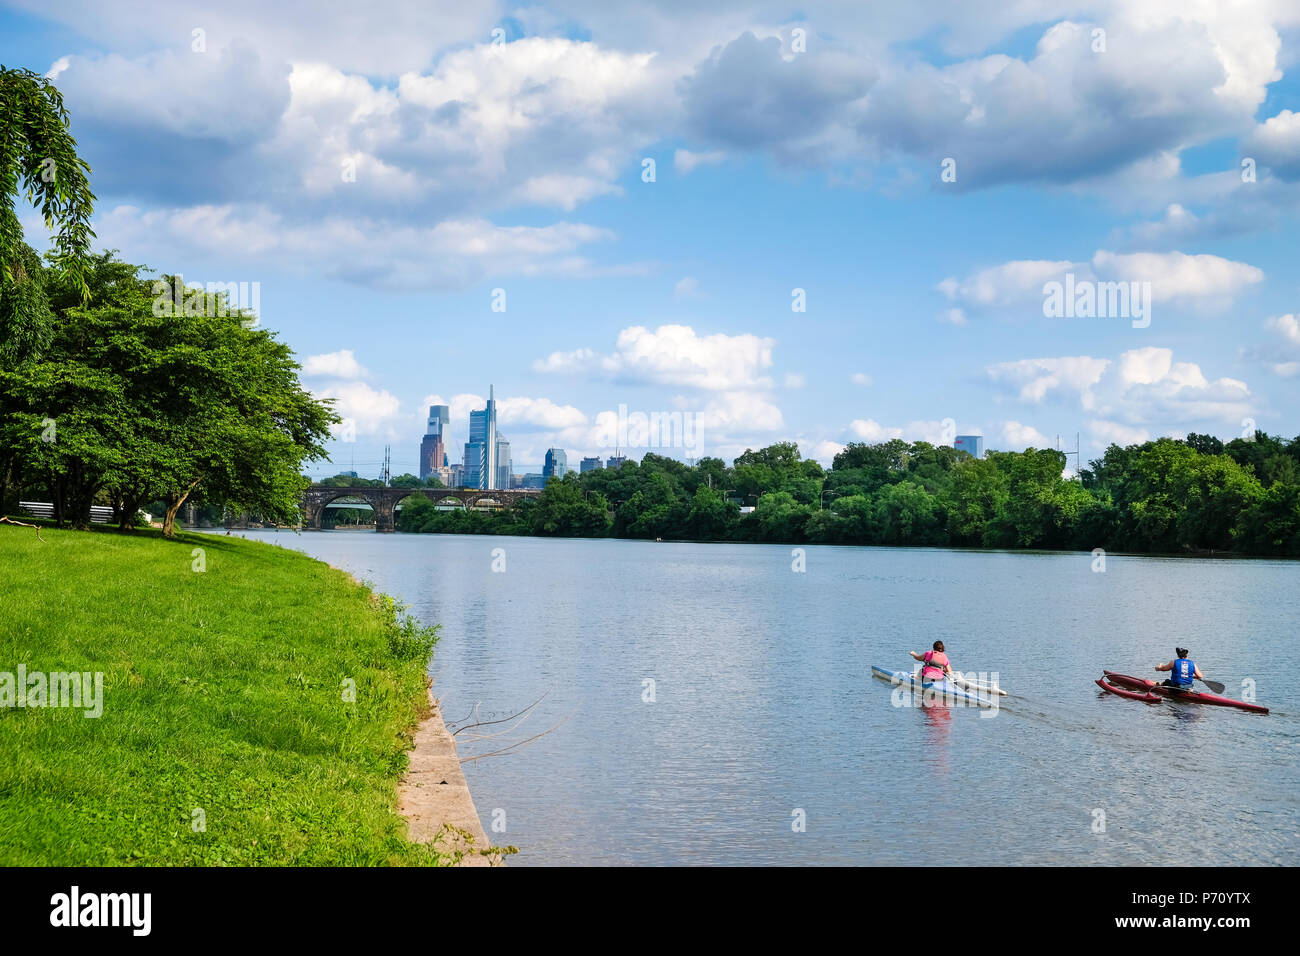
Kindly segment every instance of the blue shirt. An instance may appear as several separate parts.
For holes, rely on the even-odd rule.
[[[1174,660],[1171,676],[1171,683],[1176,686],[1189,687],[1193,685],[1196,667],[1192,660],[1185,658]]]

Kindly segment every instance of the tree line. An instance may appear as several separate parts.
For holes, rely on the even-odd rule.
[[[681,540],[1046,549],[1094,549],[1163,553],[1237,552],[1246,554],[1300,556],[1300,437],[1287,441],[1258,430],[1252,436],[1224,442],[1210,435],[1189,434],[1185,439],[1164,438],[1124,447],[1113,445],[1074,477],[1065,474],[1066,454],[1048,449],[988,453],[982,460],[947,446],[898,440],[850,444],[834,458],[831,469],[800,457],[796,444],[788,442],[745,452],[729,467],[719,458],[704,458],[692,466],[653,453],[615,469],[601,469],[550,480],[540,497],[499,512],[440,509],[421,497],[404,500],[397,529],[412,532],[485,533]]]

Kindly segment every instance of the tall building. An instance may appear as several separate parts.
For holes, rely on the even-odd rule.
[[[953,446],[956,450],[960,450],[968,452],[976,459],[982,458],[983,454],[983,436],[978,435],[972,436],[968,435],[966,436],[956,436],[954,440]]]
[[[492,487],[498,489],[509,489],[511,485],[511,475],[512,465],[509,442],[504,435],[498,433],[496,445],[496,451],[497,469],[496,480]]]
[[[551,448],[546,452],[543,474],[546,478],[562,478],[567,471],[567,455],[563,449]]]
[[[600,457],[585,457],[581,459],[580,468],[580,473],[585,473],[589,471],[601,469],[603,466]]]
[[[419,474],[422,480],[435,474],[436,470],[446,465],[447,458],[444,431],[449,421],[449,405],[434,405],[429,407],[429,412],[425,436],[423,436],[420,449],[420,458]]]
[[[469,441],[465,443],[464,458],[464,474],[463,483],[465,487],[489,490],[499,487],[498,480],[500,476],[498,455],[500,437],[497,432],[497,411],[494,396],[494,388],[490,385],[490,395],[484,410],[470,412]]]
[[[617,454],[608,458],[607,461],[606,467],[613,469],[618,469],[622,467],[623,463],[627,461],[626,456],[621,456]]]
[[[451,465],[448,469],[449,475],[448,480],[444,482],[448,488],[458,488],[465,487],[464,476],[464,465],[461,463]]]

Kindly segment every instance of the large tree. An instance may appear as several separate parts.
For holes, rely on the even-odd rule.
[[[94,198],[89,186],[89,168],[78,155],[60,92],[49,80],[29,70],[0,67],[0,362],[11,362],[40,348],[50,337],[50,316],[33,273],[33,252],[25,245],[15,203],[21,198],[37,207],[50,231],[55,231],[54,256],[55,266],[84,290],[84,263],[93,233],[89,226]]]
[[[298,386],[297,367],[288,348],[218,296],[189,292],[183,309],[160,308],[154,284],[143,278],[140,270],[103,255],[93,262],[89,275],[90,303],[61,308],[51,344],[42,356],[0,373],[0,398],[11,411],[3,421],[5,444],[15,449],[29,472],[43,479],[53,497],[56,519],[84,527],[92,500],[104,496],[114,503],[125,526],[141,504],[156,499],[165,501],[164,534],[174,535],[176,511],[193,495],[284,522],[294,521],[302,488],[301,464],[324,456],[323,442],[336,415]]]

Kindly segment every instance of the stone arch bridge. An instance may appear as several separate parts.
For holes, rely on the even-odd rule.
[[[328,487],[313,485],[303,494],[303,530],[320,530],[322,514],[330,503],[341,497],[357,497],[369,504],[375,515],[376,532],[395,532],[395,508],[401,500],[410,496],[423,496],[435,504],[451,499],[459,502],[462,508],[511,508],[522,500],[536,497],[541,494],[540,490],[489,490],[433,488],[361,487]]]

